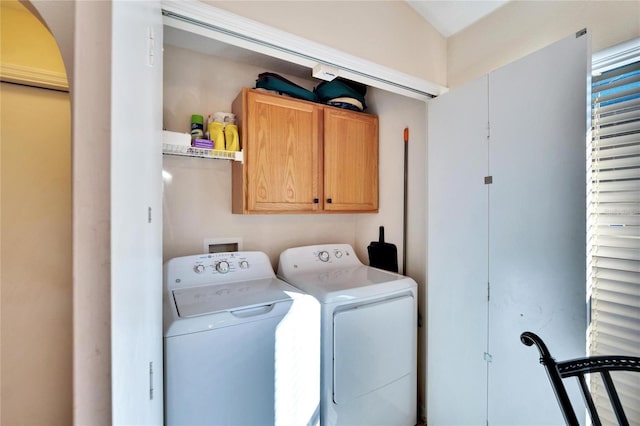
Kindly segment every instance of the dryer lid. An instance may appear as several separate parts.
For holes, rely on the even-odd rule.
[[[290,284],[313,296],[323,303],[329,303],[359,298],[364,298],[390,294],[401,290],[414,289],[418,286],[412,278],[363,265],[338,269],[332,269],[320,272],[314,271],[303,271],[280,277]]]
[[[225,311],[229,311],[265,305],[292,299],[283,290],[287,285],[281,281],[274,278],[213,285],[172,290],[172,294],[179,317],[185,318]]]

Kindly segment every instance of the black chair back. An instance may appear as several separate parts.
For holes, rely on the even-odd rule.
[[[576,377],[579,383],[585,403],[594,426],[601,426],[602,424],[591,394],[585,375],[593,373],[600,373],[614,412],[620,425],[625,426],[630,425],[610,374],[611,371],[632,371],[640,373],[640,357],[626,356],[597,356],[587,357],[558,362],[552,357],[546,345],[540,337],[533,333],[526,331],[521,334],[520,341],[527,346],[536,345],[540,353],[540,363],[544,366],[559,404],[566,423],[571,426],[580,426],[562,379],[570,377]]]

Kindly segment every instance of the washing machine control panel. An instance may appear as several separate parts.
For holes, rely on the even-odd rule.
[[[172,259],[165,264],[165,278],[167,285],[167,290],[227,282],[231,280],[255,280],[265,278],[271,278],[275,276],[271,263],[266,254],[259,252],[225,252],[181,257]]]

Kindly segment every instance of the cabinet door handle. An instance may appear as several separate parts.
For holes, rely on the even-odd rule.
[[[319,199],[318,198],[314,198],[313,202],[314,204],[318,204],[319,203]]]
[[[331,204],[332,203],[332,199],[330,198],[328,198],[327,201],[328,204]]]

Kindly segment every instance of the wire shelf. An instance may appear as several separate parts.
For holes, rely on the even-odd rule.
[[[184,156],[214,159],[221,159],[243,162],[243,151],[234,151],[218,150],[171,144],[163,143],[163,154]]]

